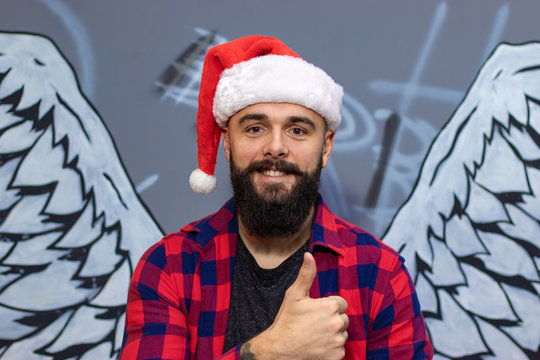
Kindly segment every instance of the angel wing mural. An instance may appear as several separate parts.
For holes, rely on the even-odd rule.
[[[437,359],[536,359],[540,358],[540,141],[540,42],[518,45],[500,44],[483,66],[458,108],[433,142],[421,168],[417,182],[410,196],[397,213],[382,240],[401,252],[415,282]]]
[[[111,359],[116,357],[121,345],[127,289],[132,270],[144,250],[162,236],[162,232],[137,195],[120,160],[111,137],[99,116],[81,92],[72,68],[50,40],[38,35],[0,32],[0,359]]]

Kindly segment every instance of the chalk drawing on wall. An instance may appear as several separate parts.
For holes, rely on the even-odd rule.
[[[76,49],[81,70],[79,71],[78,76],[80,85],[83,90],[86,97],[92,100],[95,95],[96,83],[95,85],[96,73],[96,69],[93,48],[92,50],[90,37],[83,23],[76,12],[71,9],[63,0],[42,0],[41,2],[49,9],[52,14],[56,15],[71,37]]]
[[[401,252],[415,282],[433,344],[439,359],[470,357],[475,358],[532,359],[540,356],[540,171],[540,42],[518,45],[500,44],[481,69],[460,105],[434,140],[424,161],[412,193],[396,214],[382,240]]]
[[[118,156],[114,143],[102,120],[81,92],[73,70],[52,41],[40,35],[0,32],[0,312],[0,358],[5,359],[45,359],[49,358],[116,359],[122,341],[125,303],[130,276],[143,251],[163,236],[162,232],[137,195]]]
[[[195,27],[195,31],[200,37],[191,43],[189,47],[181,53],[175,61],[173,61],[154,84],[159,89],[162,94],[161,100],[171,99],[177,104],[182,104],[197,108],[198,106],[198,97],[204,57],[208,50],[212,47],[226,42],[227,39],[213,31]]]
[[[427,84],[428,79],[423,79],[424,72],[428,66],[431,55],[442,43],[440,36],[444,29],[449,11],[449,5],[445,2],[440,2],[435,8],[430,26],[426,33],[426,37],[421,47],[415,64],[407,81],[388,79],[377,79],[369,82],[368,87],[373,93],[383,96],[388,95],[399,96],[399,102],[391,109],[378,109],[373,112],[373,117],[377,120],[386,121],[393,112],[399,117],[399,124],[397,128],[393,146],[394,151],[389,154],[384,170],[385,175],[380,186],[380,196],[377,200],[375,208],[369,196],[364,203],[358,203],[352,204],[352,209],[371,223],[371,229],[374,234],[381,235],[388,225],[388,221],[395,213],[402,200],[409,194],[417,177],[417,173],[432,140],[439,130],[432,125],[434,119],[427,121],[414,115],[416,100],[428,101],[432,103],[443,103],[457,106],[464,95],[465,91]],[[507,23],[510,8],[508,4],[503,4],[498,9],[494,17],[488,38],[479,48],[483,48],[479,64],[481,65],[499,42]],[[372,148],[377,163],[377,158],[385,152],[385,143],[375,144]],[[418,144],[417,151],[411,152],[400,151],[406,143],[411,141]],[[377,180],[375,173],[372,184]],[[400,201],[396,202],[397,197]]]

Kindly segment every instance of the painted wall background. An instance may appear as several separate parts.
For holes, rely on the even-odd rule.
[[[279,6],[265,1],[121,1],[110,2],[4,0],[0,5],[0,205],[0,359],[98,359],[115,358],[120,344],[125,287],[140,253],[162,235],[215,210],[231,195],[226,161],[218,158],[218,190],[210,196],[194,195],[186,181],[196,165],[195,118],[200,62],[208,46],[255,32],[279,37],[309,61],[323,68],[345,88],[344,117],[329,168],[323,172],[322,191],[330,207],[339,215],[375,234],[403,253],[414,276],[438,358],[532,359],[539,357],[540,329],[539,269],[540,265],[540,207],[536,197],[540,181],[538,114],[540,54],[536,43],[514,49],[500,46],[496,56],[490,56],[500,42],[521,43],[538,40],[538,4],[526,1],[436,2],[432,1],[336,2],[302,0]],[[15,32],[41,34],[47,38],[11,34]]]

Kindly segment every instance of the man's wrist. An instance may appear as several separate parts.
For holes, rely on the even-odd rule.
[[[257,359],[255,355],[252,351],[251,353],[251,343],[249,342],[242,344],[240,351],[240,356],[241,360],[255,360]]]
[[[283,358],[283,354],[275,348],[279,342],[279,337],[272,337],[273,334],[271,330],[272,326],[271,327],[252,338],[241,346],[240,353],[240,358],[243,360],[272,360],[278,358]]]

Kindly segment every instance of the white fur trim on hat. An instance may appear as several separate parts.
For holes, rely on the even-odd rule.
[[[207,194],[212,192],[216,189],[217,180],[215,176],[206,174],[206,173],[199,169],[195,169],[191,174],[189,179],[189,183],[191,187],[195,192],[203,194]]]
[[[250,105],[263,102],[290,103],[301,105],[316,112],[325,119],[329,130],[336,131],[341,121],[341,110],[343,94],[343,88],[339,85],[321,69],[300,58],[280,55],[265,55],[238,63],[222,72],[214,97],[213,112],[217,124],[221,127],[225,127],[230,117],[242,109]]]

